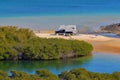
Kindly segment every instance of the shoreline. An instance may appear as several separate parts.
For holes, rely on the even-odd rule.
[[[91,34],[82,34],[71,36],[63,36],[57,35],[46,33],[35,33],[36,36],[43,38],[59,38],[73,40],[82,40],[92,44],[94,49],[93,52],[100,52],[111,53],[115,53],[120,54],[120,45],[119,42],[120,44],[120,39],[118,38],[107,37],[99,35]]]

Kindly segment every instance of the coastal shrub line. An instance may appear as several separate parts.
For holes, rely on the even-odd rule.
[[[24,72],[11,71],[11,76],[8,76],[8,74],[6,72],[0,71],[0,80],[120,80],[120,72],[114,72],[111,74],[105,73],[101,73],[91,72],[86,70],[82,68],[76,68],[78,69],[73,69],[69,71],[65,71],[58,75],[55,75],[51,73],[47,70],[38,70],[34,73],[36,74],[28,74]]]
[[[88,43],[83,41],[73,40],[58,39],[54,38],[49,39],[45,38],[40,38],[35,35],[32,30],[31,30],[24,28],[18,28],[14,26],[3,26],[5,27],[0,27],[0,60],[41,60],[56,59],[60,59],[72,57],[76,57],[89,55],[93,49],[92,45]]]

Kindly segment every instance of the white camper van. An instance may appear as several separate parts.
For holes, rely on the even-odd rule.
[[[55,30],[55,34],[62,35],[72,35],[76,34],[77,30],[76,32],[76,25],[60,25],[59,29],[56,31]]]

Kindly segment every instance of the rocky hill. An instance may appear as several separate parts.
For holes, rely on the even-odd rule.
[[[100,31],[98,32],[101,32],[112,33],[120,35],[120,23],[116,23],[118,24],[113,24],[105,26],[101,26],[100,29]]]

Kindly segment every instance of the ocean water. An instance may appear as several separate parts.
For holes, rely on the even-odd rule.
[[[93,1],[89,0],[0,0],[0,25],[13,25],[21,27],[25,27],[35,29],[56,29],[60,26],[59,25],[63,24],[67,25],[68,24],[73,24],[75,25],[82,30],[86,31],[90,31],[98,28],[99,26],[114,23],[118,23],[120,20],[120,4],[119,6],[120,1],[118,0],[91,0]]]
[[[31,15],[29,16],[33,15],[31,16],[40,15],[54,15],[59,14],[57,15],[67,14],[65,15],[72,14],[87,14],[104,13],[116,13],[118,14],[120,12],[119,7],[120,9],[120,4],[119,6],[120,1],[118,0],[91,0],[93,1],[89,0],[0,0],[0,16],[26,16]]]

